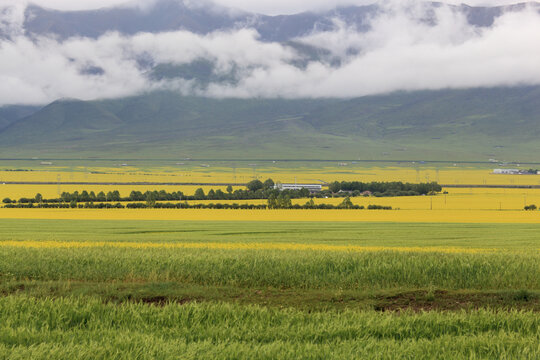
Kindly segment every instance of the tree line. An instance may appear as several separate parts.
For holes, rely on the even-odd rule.
[[[354,205],[348,196],[339,205],[325,204],[317,204],[311,199],[303,205],[299,204],[292,204],[290,197],[281,195],[276,198],[269,198],[267,204],[212,203],[206,204],[190,204],[185,201],[176,203],[158,203],[150,201],[123,204],[119,202],[117,203],[96,203],[92,202],[80,203],[73,201],[69,203],[10,203],[5,205],[5,208],[68,208],[91,209],[191,209],[238,209],[255,210],[278,209],[309,209],[326,210],[341,209],[362,210],[367,208],[360,205]],[[372,205],[368,205],[367,210],[391,210],[392,206]]]
[[[255,180],[249,182],[245,189],[235,189],[229,185],[225,191],[211,189],[206,194],[203,188],[198,188],[193,195],[186,195],[181,191],[168,192],[164,190],[158,191],[133,191],[126,197],[122,197],[118,190],[106,192],[82,191],[64,192],[57,198],[46,199],[39,193],[33,198],[22,198],[15,200],[8,198],[3,199],[4,204],[11,204],[16,203],[29,204],[82,203],[98,202],[102,203],[109,202],[125,202],[144,201],[148,202],[169,201],[218,200],[247,200],[264,199],[269,200],[268,207],[273,208],[282,208],[289,205],[283,203],[284,199],[315,198],[370,196],[412,196],[436,194],[442,190],[441,186],[435,182],[415,184],[398,182],[371,182],[365,183],[356,181],[352,182],[336,181],[330,184],[329,188],[313,194],[308,189],[288,190],[279,190],[274,187],[275,183],[271,178],[265,181]]]
[[[354,196],[359,196],[363,193],[367,192],[372,194],[374,196],[406,196],[433,195],[442,191],[442,187],[436,182],[422,183],[416,184],[412,183],[394,182],[364,182],[354,181],[350,182],[342,181],[340,182],[336,181],[329,184],[328,192],[333,193],[345,192],[350,193]]]

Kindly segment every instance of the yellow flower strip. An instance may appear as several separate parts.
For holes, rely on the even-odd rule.
[[[237,249],[250,250],[302,250],[344,252],[380,252],[384,251],[407,252],[413,252],[462,253],[473,254],[480,253],[493,253],[499,250],[492,248],[470,248],[448,247],[394,247],[372,246],[339,245],[307,244],[267,243],[219,243],[215,242],[187,243],[165,243],[143,242],[79,242],[75,241],[71,242],[51,241],[0,241],[0,247],[7,247],[30,248],[94,248],[105,247],[139,249],[212,249],[233,250]]]
[[[139,210],[129,209],[14,209],[0,208],[0,219],[46,219],[69,220],[132,220],[139,221],[154,220],[199,221],[277,221],[288,222],[292,221],[307,222],[356,222],[437,223],[505,223],[540,224],[540,211],[505,211],[483,210],[402,210],[390,211],[378,210],[233,210],[211,209],[143,209]]]

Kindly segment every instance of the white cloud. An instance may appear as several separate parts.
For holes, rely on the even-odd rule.
[[[436,11],[437,25],[431,26],[422,21],[425,9],[414,7],[414,11],[390,4],[393,10],[372,20],[372,29],[365,34],[338,21],[337,31],[312,34],[297,41],[325,48],[342,61],[338,68],[323,61],[312,61],[304,68],[295,67],[292,62],[301,56],[291,48],[275,43],[261,42],[254,30],[244,29],[231,32],[218,32],[203,36],[183,31],[158,34],[140,34],[131,36],[109,33],[97,39],[71,38],[64,41],[43,37],[31,41],[16,30],[11,40],[0,40],[0,104],[25,103],[46,103],[64,97],[87,99],[120,97],[156,89],[173,89],[186,93],[222,97],[352,97],[401,90],[540,84],[540,14],[531,10],[509,13],[499,18],[491,28],[478,28],[469,25],[463,16],[443,7]],[[207,59],[217,64],[217,72],[227,74],[233,69],[237,70],[238,84],[213,83],[205,90],[188,80],[153,81],[147,75],[148,68],[141,68],[136,59],[150,55],[155,63],[185,64],[201,58]],[[89,68],[104,70],[91,74],[83,70]],[[14,25],[18,16],[10,16]]]
[[[156,63],[186,64],[201,58],[210,60],[218,65],[218,71],[228,73],[234,66],[241,69],[278,67],[296,57],[293,51],[278,44],[260,42],[255,31],[246,29],[229,33],[221,32],[202,36],[183,31],[157,34],[141,34],[129,37],[114,33],[107,34],[97,39],[81,38],[71,38],[62,42],[49,38],[40,38],[36,41],[32,41],[22,36],[18,36],[12,41],[0,41],[0,104],[19,103],[43,103],[63,97],[71,97],[85,99],[119,97],[153,89],[174,87],[185,91],[189,90],[189,82],[184,81],[164,82],[153,82],[144,74],[148,69],[140,68],[136,60],[150,53]],[[102,73],[89,74],[83,70],[91,67],[101,69]]]
[[[286,64],[266,69],[258,69],[242,80],[239,86],[213,85],[209,92],[216,96],[238,96],[335,97],[351,97],[402,90],[506,86],[526,84],[540,84],[540,31],[540,15],[532,11],[510,13],[498,19],[492,28],[480,30],[468,25],[463,16],[442,8],[437,12],[438,26],[431,26],[421,23],[402,12],[374,19],[372,30],[366,34],[358,33],[351,29],[340,28],[336,32],[315,34],[304,40],[310,44],[321,44],[343,59],[344,64],[338,68],[316,62],[312,63],[303,71]],[[347,49],[358,50],[347,56]]]
[[[13,0],[3,0],[4,2],[0,4],[0,34],[7,34],[8,36],[12,36],[21,35],[24,21],[24,11],[26,7],[26,3]]]

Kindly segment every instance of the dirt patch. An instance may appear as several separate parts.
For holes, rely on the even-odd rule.
[[[177,298],[172,298],[164,296],[155,296],[151,297],[148,297],[139,299],[140,303],[148,304],[161,307],[171,303],[178,304],[182,305],[194,301],[194,299],[184,298],[179,299]]]
[[[440,290],[434,291],[417,291],[401,293],[388,296],[379,295],[374,297],[375,302],[373,306],[374,310],[383,312],[412,311],[416,312],[431,311],[445,311],[474,310],[482,308],[513,309],[528,310],[540,312],[540,300],[536,297],[530,297],[523,300],[511,292],[506,294],[496,293],[477,293],[451,292]]]

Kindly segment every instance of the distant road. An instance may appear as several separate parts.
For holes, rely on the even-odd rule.
[[[408,160],[390,159],[301,159],[281,159],[277,158],[265,159],[244,159],[226,158],[222,159],[210,158],[186,158],[168,159],[120,158],[118,159],[110,158],[42,158],[38,159],[32,158],[0,158],[0,161],[68,161],[91,162],[101,161],[128,162],[176,162],[181,161],[191,164],[202,162],[255,162],[268,163],[293,162],[334,163],[338,162],[357,163],[413,163],[417,165],[438,164],[472,164],[496,166],[494,162],[477,160],[478,161],[452,160],[430,160],[412,159]],[[540,165],[540,162],[532,162],[528,161],[522,162],[517,162],[513,161],[504,164],[509,165],[521,164],[522,165]]]
[[[246,183],[186,183],[164,182],[43,182],[21,181],[6,181],[4,182],[0,182],[0,184],[13,185],[100,185],[137,186],[157,185],[162,186],[228,186],[246,186]]]
[[[540,189],[540,185],[470,185],[462,184],[458,185],[454,184],[453,185],[441,184],[442,187],[449,188],[486,188],[490,189],[497,188],[503,188],[524,189]]]

